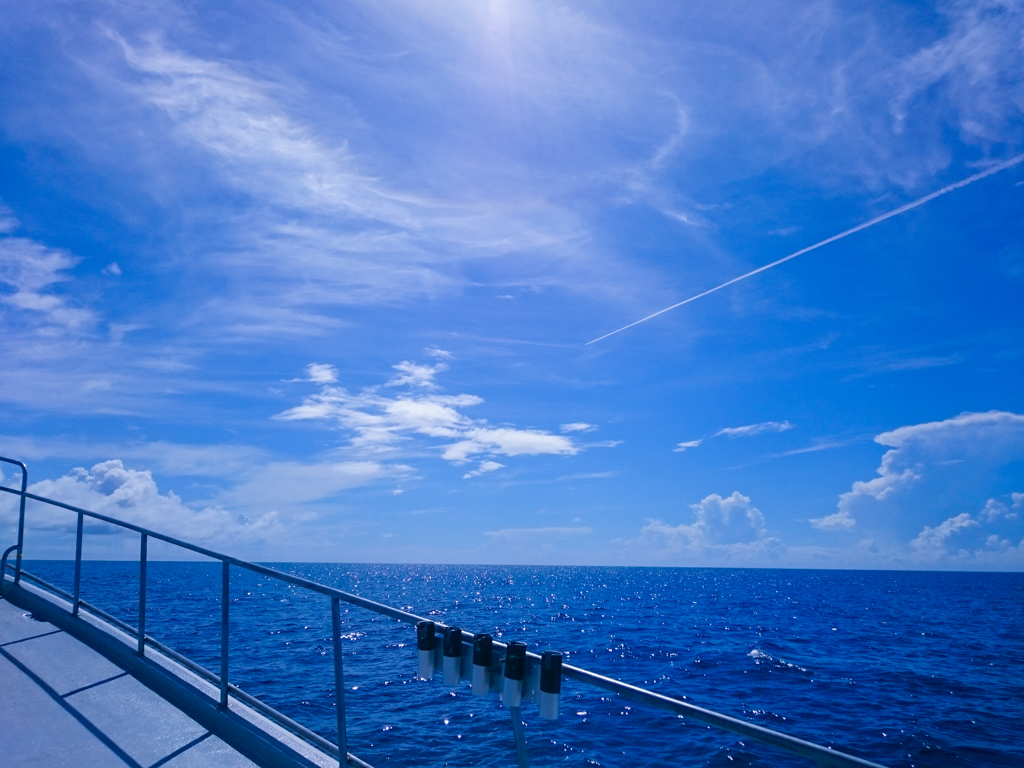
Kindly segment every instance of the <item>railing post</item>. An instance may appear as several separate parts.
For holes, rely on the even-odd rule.
[[[77,518],[76,547],[74,579],[73,594],[73,615],[78,615],[80,607],[80,589],[82,557],[84,515],[79,511]]]
[[[148,534],[141,534],[140,557],[139,591],[138,628],[138,654],[145,655],[146,607],[147,571],[148,547]]]
[[[22,475],[19,515],[16,564],[15,571],[15,585],[20,584],[22,566],[26,499],[27,483],[27,466],[21,462],[17,462],[21,469]]]
[[[340,625],[340,605],[339,598],[332,596],[331,601],[335,684],[336,694],[336,711],[338,735],[339,757],[339,765],[345,767],[348,763],[348,758],[344,692],[343,664]]]
[[[221,623],[221,661],[220,684],[220,707],[228,708],[228,685],[229,615],[229,563],[225,559],[222,563],[222,600]]]
[[[510,707],[511,718],[516,748],[518,768],[530,768],[530,764],[520,707]]]

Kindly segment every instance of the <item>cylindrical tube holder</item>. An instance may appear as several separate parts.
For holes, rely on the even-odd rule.
[[[547,651],[542,654],[540,678],[540,690],[538,694],[538,700],[539,714],[542,719],[555,720],[559,718],[562,654],[555,652]]]
[[[526,665],[526,644],[518,641],[513,641],[507,645],[504,672],[505,679],[502,692],[502,704],[507,707],[521,707],[523,683]]]
[[[473,646],[472,691],[474,696],[486,696],[490,690],[490,669],[492,662],[492,646],[493,640],[490,634],[476,634],[474,638]]]
[[[422,621],[417,624],[418,669],[416,674],[421,678],[429,680],[434,676],[434,651],[436,643],[435,624],[429,621]]]
[[[462,648],[462,630],[458,627],[449,627],[444,630],[443,651],[443,684],[450,687],[458,686],[460,681]]]

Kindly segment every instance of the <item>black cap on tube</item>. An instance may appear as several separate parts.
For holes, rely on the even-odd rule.
[[[525,675],[526,659],[526,653],[527,647],[525,643],[518,641],[514,641],[508,644],[506,652],[504,675],[507,679],[520,681],[524,679]]]
[[[473,649],[473,664],[477,666],[490,666],[492,662],[492,637],[488,634],[478,634],[474,636]]]
[[[453,658],[461,657],[462,653],[462,630],[458,627],[449,627],[444,630],[443,656]]]
[[[556,694],[560,693],[562,658],[560,653],[549,651],[542,653],[541,665],[540,688],[541,692]]]
[[[422,621],[417,624],[417,642],[418,650],[423,651],[430,651],[435,649],[435,626],[434,622],[426,621]]]

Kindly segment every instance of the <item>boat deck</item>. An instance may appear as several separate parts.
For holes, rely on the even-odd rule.
[[[185,768],[208,766],[215,768],[248,768],[256,765],[103,656],[48,622],[40,621],[6,600],[0,600],[0,689],[3,693],[3,704],[0,708],[0,761],[6,766],[115,766]]]

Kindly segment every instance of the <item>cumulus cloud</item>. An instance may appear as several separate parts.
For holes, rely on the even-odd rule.
[[[448,395],[433,393],[438,387],[433,378],[446,368],[443,363],[435,366],[421,366],[407,361],[394,366],[400,375],[387,382],[387,386],[406,386],[411,390],[408,394],[391,397],[381,394],[379,387],[370,387],[355,395],[340,387],[324,385],[319,393],[306,398],[303,404],[275,416],[282,420],[328,420],[353,434],[349,442],[354,449],[371,454],[391,451],[417,437],[446,441],[442,446],[442,458],[460,465],[477,456],[574,455],[583,449],[570,438],[541,430],[488,426],[486,420],[469,418],[458,410],[484,403],[480,397],[466,394]]]
[[[668,524],[658,519],[650,519],[641,530],[639,538],[624,543],[628,548],[643,549],[661,554],[681,553],[700,558],[743,557],[762,555],[774,556],[784,549],[781,540],[769,536],[764,516],[751,502],[750,498],[735,490],[730,496],[724,498],[717,494],[711,494],[698,503],[689,505],[695,518],[692,523]]]
[[[756,435],[765,432],[782,432],[792,429],[796,426],[787,421],[778,422],[770,421],[756,424],[729,428],[724,428],[715,433],[713,437],[723,436],[732,437],[743,437]]]
[[[856,481],[848,492],[840,494],[837,513],[810,520],[811,525],[821,530],[839,531],[853,528],[856,524],[855,508],[868,499],[882,501],[918,482],[937,465],[969,459],[982,466],[995,465],[1019,453],[1024,446],[1024,415],[998,411],[981,413],[964,413],[947,420],[907,426],[877,435],[874,442],[890,448],[883,456],[875,478],[867,481]]]
[[[1015,560],[1017,565],[1024,564],[1024,527],[1018,521],[1018,517],[1002,500],[993,498],[987,501],[982,509],[975,515],[964,512],[951,517],[934,526],[925,525],[917,536],[909,542],[910,548],[923,559],[934,562],[953,560],[960,561],[993,562],[993,556],[1003,555],[1002,563],[1007,566]],[[1021,494],[1014,493],[1009,495],[1011,501]]]
[[[979,527],[979,523],[968,513],[962,513],[952,518],[948,519],[936,527],[925,526],[921,533],[910,543],[912,547],[920,552],[945,552],[948,541],[958,533],[967,529]]]
[[[150,472],[126,468],[121,460],[109,460],[95,465],[90,469],[78,468],[58,479],[41,481],[30,485],[30,492],[92,511],[196,542],[221,541],[259,541],[280,535],[283,527],[276,511],[267,512],[254,518],[233,513],[218,505],[195,508],[186,504],[172,491],[161,494]],[[73,513],[50,506],[38,504],[33,506],[30,523],[33,527],[50,530],[73,531],[77,518]],[[91,533],[112,533],[116,530],[111,526],[86,519],[86,530]],[[7,503],[5,517],[11,517],[15,506]]]
[[[119,265],[115,262],[112,262],[105,267],[101,271],[103,274],[111,276],[122,276],[122,271]]]
[[[996,520],[1008,512],[1006,505],[995,499],[989,499],[981,513],[989,522]]]

